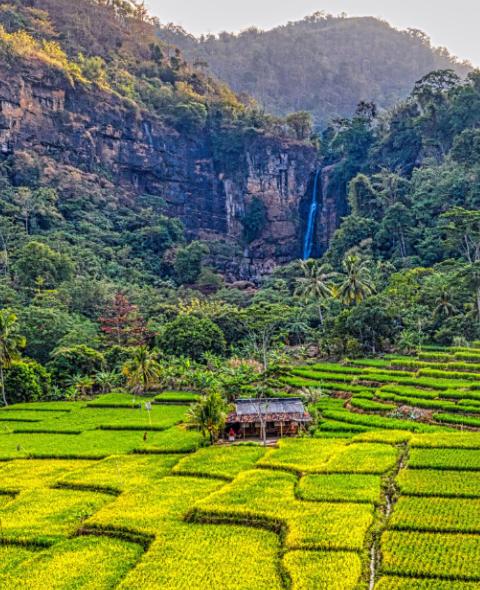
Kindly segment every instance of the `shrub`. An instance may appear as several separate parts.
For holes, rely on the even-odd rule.
[[[194,284],[200,275],[202,267],[202,261],[205,255],[208,254],[208,248],[204,243],[196,241],[188,245],[177,250],[174,263],[174,268],[178,283],[181,284]]]
[[[132,352],[131,348],[118,345],[114,345],[107,349],[104,353],[105,360],[107,369],[111,371],[121,370],[125,364],[131,357]]]
[[[70,348],[61,348],[56,350],[52,356],[52,360],[49,365],[53,375],[60,383],[64,383],[70,378],[77,374],[84,375],[90,375],[101,370],[105,363],[105,358],[103,354],[95,350],[84,345],[78,345]]]
[[[159,344],[162,349],[169,354],[177,356],[186,356],[196,360],[201,360],[205,352],[210,352],[214,354],[221,355],[225,355],[226,344],[224,335],[220,328],[210,320],[206,318],[199,318],[192,316],[179,316],[173,321],[167,324],[159,338]]]
[[[72,262],[66,255],[54,250],[47,245],[40,242],[32,241],[21,248],[17,254],[17,258],[15,262],[14,269],[16,280],[22,287],[29,289],[34,290],[40,280],[43,288],[50,289],[57,287],[62,281],[66,281],[72,276],[74,267]]]
[[[9,403],[30,402],[48,398],[50,393],[51,383],[50,375],[44,367],[35,361],[30,360],[28,361],[13,361],[11,365],[5,372],[5,387]]]

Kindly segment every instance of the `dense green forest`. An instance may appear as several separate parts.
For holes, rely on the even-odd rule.
[[[325,259],[337,269],[343,265],[353,251],[358,259],[369,260],[368,267],[377,293],[367,298],[356,310],[340,314],[333,323],[345,321],[372,350],[385,338],[413,344],[432,339],[440,343],[450,343],[456,338],[477,338],[480,319],[480,295],[478,279],[479,243],[479,181],[478,123],[480,115],[480,80],[478,72],[471,73],[464,83],[450,70],[434,72],[418,81],[411,96],[392,110],[387,117],[377,116],[373,105],[360,104],[355,118],[338,122],[324,133],[322,145],[325,162],[337,162],[331,177],[338,191],[347,191],[350,212],[335,235]]]
[[[148,346],[155,362],[172,354],[202,360],[204,351],[224,355],[247,331],[236,318],[249,298],[244,291],[226,289],[213,263],[219,258],[214,244],[200,241],[187,242],[181,222],[165,215],[162,201],[147,194],[135,197],[113,186],[107,170],[94,170],[95,176],[80,168],[63,170],[55,159],[41,159],[37,153],[20,145],[11,151],[6,145],[0,167],[0,225],[1,259],[0,304],[3,309],[2,326],[6,347],[1,356],[12,401],[44,397],[72,396],[98,389],[101,378],[112,387],[127,380],[128,364],[141,346]],[[178,49],[161,44],[155,33],[155,25],[140,3],[118,1],[80,0],[74,5],[64,0],[16,0],[0,3],[0,56],[6,71],[15,81],[32,78],[60,79],[72,95],[112,102],[127,119],[146,113],[186,138],[199,134],[207,136],[216,157],[225,159],[248,136],[266,134],[296,138],[296,125],[262,113],[252,99],[242,101],[227,87],[187,63]],[[245,232],[255,233],[258,222],[253,212],[245,224]],[[205,294],[216,294],[215,301],[204,305]]]
[[[224,146],[247,133],[295,134],[317,145],[322,166],[330,166],[330,189],[349,202],[348,213],[322,260],[296,261],[275,271],[259,286],[247,282],[227,283],[216,267],[216,253],[211,243],[186,240],[180,221],[166,216],[160,204],[147,195],[129,200],[79,179],[66,191],[44,184],[36,161],[21,150],[2,156],[0,172],[1,315],[0,333],[6,348],[0,354],[13,401],[44,397],[76,396],[129,381],[142,389],[161,375],[165,382],[188,369],[201,388],[216,380],[226,389],[260,374],[288,356],[351,356],[416,348],[424,343],[453,344],[480,339],[480,220],[479,207],[480,137],[480,75],[474,71],[463,81],[451,70],[439,70],[418,80],[410,97],[383,113],[372,103],[360,103],[353,118],[335,119],[319,137],[313,137],[308,116],[299,114],[287,122],[262,114],[253,101],[244,100],[185,61],[181,54],[155,39],[155,25],[135,3],[79,1],[74,8],[59,0],[37,0],[29,2],[5,2],[0,5],[0,52],[13,71],[37,63],[61,73],[79,87],[97,87],[138,109],[147,109],[182,134],[205,128]],[[259,202],[254,202],[245,232],[256,232],[259,224],[269,223]],[[83,11],[92,17],[75,19]]]
[[[219,590],[469,590],[480,587],[480,72],[467,69],[417,31],[401,33],[376,20],[317,16],[265,33],[256,31],[197,40],[150,17],[142,0],[0,0],[0,589],[117,590],[206,588]],[[224,81],[211,76],[203,58],[207,51],[227,69]],[[246,88],[275,112],[227,85],[239,90]]]
[[[463,75],[469,70],[468,65],[460,63],[445,49],[432,47],[430,40],[423,32],[415,29],[400,32],[385,22],[374,18],[351,18],[318,12],[298,22],[292,22],[269,31],[252,28],[238,34],[224,33],[196,38],[176,25],[164,25],[159,29],[160,38],[182,49],[187,57],[201,68],[207,68],[237,91],[246,93],[256,98],[269,112],[284,115],[293,111],[306,110],[313,114],[316,124],[323,127],[332,118],[339,116],[351,116],[357,103],[363,100],[376,102],[379,107],[391,107],[398,100],[407,96],[416,80],[433,70],[450,68]]]

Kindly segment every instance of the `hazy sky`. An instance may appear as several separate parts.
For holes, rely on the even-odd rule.
[[[445,46],[454,54],[463,59],[467,59],[480,67],[480,0],[227,0],[147,0],[146,3],[154,15],[158,16],[163,23],[174,22],[181,25],[189,31],[196,34],[223,31],[238,31],[253,25],[263,28],[268,28],[285,23],[290,20],[297,20],[318,10],[324,10],[333,14],[345,12],[351,15],[368,15],[382,17],[398,28],[416,28],[421,29],[430,35],[435,45]]]

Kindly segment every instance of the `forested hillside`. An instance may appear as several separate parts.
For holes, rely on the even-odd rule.
[[[336,316],[331,326],[331,336],[337,339],[344,330],[375,350],[388,340],[418,343],[434,339],[439,343],[480,337],[480,285],[478,276],[480,256],[480,159],[478,126],[480,121],[480,76],[474,71],[464,83],[451,70],[434,72],[418,81],[410,97],[390,111],[387,116],[378,114],[373,104],[361,104],[352,119],[339,121],[327,129],[322,137],[323,172],[328,190],[323,199],[332,194],[346,200],[346,217],[330,242],[322,272],[317,267],[317,275],[327,280],[328,263],[335,272],[341,269],[350,275],[352,291],[343,293],[356,305]],[[355,279],[364,284],[365,289],[355,287]],[[318,223],[316,236],[321,236],[322,228]]]
[[[400,33],[373,19],[336,19],[320,16],[268,33],[253,32],[198,42],[168,29],[168,43],[158,38],[158,25],[136,0],[0,0],[0,589],[180,590],[203,588],[219,590],[475,590],[480,575],[480,70],[461,78],[451,68],[464,72],[446,53],[433,51],[420,32]],[[316,128],[305,110],[278,117],[208,74],[200,56],[192,64],[171,41],[200,48],[230,45],[240,59],[246,40],[254,62],[242,62],[254,93],[263,79],[275,110],[311,109],[325,129]],[[284,77],[269,63],[280,59],[300,77]],[[284,36],[289,42],[269,51],[261,43]],[[387,110],[379,108],[406,94],[410,84],[414,91]]]
[[[183,289],[194,286],[196,294],[221,290],[224,280],[215,269],[235,268],[235,261],[242,257],[241,243],[256,239],[265,226],[266,207],[258,197],[259,210],[243,201],[248,174],[246,148],[262,168],[264,157],[279,158],[290,150],[299,163],[286,192],[293,189],[302,197],[317,156],[313,145],[297,140],[294,130],[282,121],[262,115],[251,100],[246,104],[227,88],[189,65],[179,51],[164,46],[156,37],[152,21],[135,3],[121,2],[36,0],[0,3],[1,130],[0,207],[1,270],[0,301],[20,314],[23,334],[27,335],[27,355],[45,363],[54,349],[66,345],[87,344],[95,348],[99,343],[99,318],[120,291],[141,306],[146,319],[153,318],[159,306],[176,302]],[[232,202],[227,212],[226,181]],[[275,177],[273,199],[280,194]],[[297,239],[293,228],[290,233],[295,245]]]
[[[114,379],[125,380],[118,371],[142,343],[148,345],[156,363],[163,362],[165,372],[182,371],[183,356],[196,363],[201,376],[207,355],[255,360],[264,368],[290,354],[354,355],[414,347],[423,342],[447,344],[480,338],[479,235],[478,207],[480,92],[479,74],[473,71],[465,82],[450,70],[435,71],[418,81],[411,96],[385,113],[371,102],[361,102],[352,118],[335,119],[320,136],[313,135],[308,116],[299,114],[286,120],[263,114],[253,101],[240,98],[155,37],[155,25],[138,5],[80,0],[74,10],[66,0],[37,0],[30,2],[5,2],[0,5],[1,95],[1,259],[0,304],[15,314],[19,333],[27,339],[22,350],[27,363],[40,362],[61,386],[104,369],[118,372]],[[309,217],[312,221],[312,254],[318,260],[299,262]],[[311,215],[314,194],[319,204]]]
[[[218,36],[209,35],[198,39],[174,25],[161,27],[159,37],[181,48],[199,68],[207,68],[237,91],[247,93],[256,98],[270,112],[284,115],[293,111],[306,110],[313,113],[316,123],[322,126],[335,116],[351,116],[357,103],[363,100],[375,101],[379,107],[388,107],[407,95],[416,81],[429,72],[438,69],[452,68],[462,75],[468,71],[468,66],[459,63],[445,50],[432,47],[429,38],[419,30],[398,31],[383,21],[373,18],[354,18],[334,17],[320,12],[301,20],[267,31],[252,28],[239,34],[222,33]]]

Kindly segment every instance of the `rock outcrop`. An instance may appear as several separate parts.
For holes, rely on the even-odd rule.
[[[208,132],[193,136],[165,127],[161,122],[118,97],[93,87],[73,86],[62,74],[33,63],[27,71],[0,70],[0,150],[4,157],[13,156],[14,160],[35,161],[40,171],[41,182],[58,187],[61,198],[68,198],[66,177],[99,186],[99,190],[112,192],[125,204],[144,194],[163,200],[167,214],[181,219],[190,238],[235,240],[243,254],[224,269],[233,276],[244,279],[256,278],[270,271],[277,265],[300,257],[303,236],[305,203],[309,201],[313,175],[319,164],[314,147],[297,142],[259,135],[247,140],[235,166],[224,167],[214,156]],[[267,222],[261,236],[251,244],[242,243],[242,219],[247,205],[253,197],[259,197],[266,204]],[[318,247],[324,247],[337,223],[335,199],[328,195],[328,173],[322,177],[324,195],[317,225]]]

